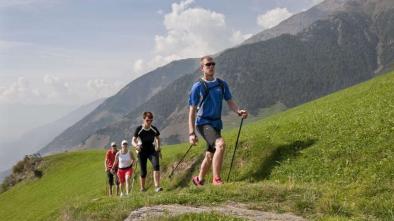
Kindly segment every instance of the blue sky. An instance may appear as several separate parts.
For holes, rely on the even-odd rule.
[[[11,1],[0,0],[0,104],[22,103],[27,104],[56,104],[79,105],[87,103],[100,97],[110,96],[132,80],[146,72],[175,59],[190,57],[198,57],[204,54],[210,54],[238,44],[248,37],[270,27],[281,20],[293,14],[309,8],[322,0],[247,0],[243,1],[221,0],[186,0],[182,1],[154,0],[119,0],[115,1],[101,0],[15,0]]]

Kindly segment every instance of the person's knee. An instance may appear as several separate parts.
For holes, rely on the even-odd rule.
[[[155,161],[152,163],[153,169],[155,172],[160,171],[160,166],[158,162],[159,161]]]
[[[207,152],[205,158],[208,163],[211,163],[213,159],[213,153],[209,152]]]
[[[160,171],[160,167],[159,160],[158,156],[154,156],[152,159],[152,164],[154,172],[155,171]]]
[[[225,147],[225,143],[223,138],[218,138],[215,143],[216,151],[224,151]]]

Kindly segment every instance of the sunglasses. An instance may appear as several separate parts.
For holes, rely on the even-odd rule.
[[[210,62],[203,65],[207,66],[205,67],[214,66],[217,64],[214,62]]]

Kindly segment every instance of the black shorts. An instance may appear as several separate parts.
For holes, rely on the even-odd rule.
[[[160,171],[159,158],[159,153],[154,151],[155,152],[143,152],[141,151],[138,155],[141,171],[140,177],[145,178],[147,174],[147,160],[151,161],[152,165],[154,171]]]
[[[112,186],[113,184],[114,186],[114,182],[115,180],[115,184],[118,185],[119,185],[119,181],[117,176],[116,173],[116,171],[113,175],[110,171],[107,171],[108,184]]]
[[[208,124],[204,124],[206,125],[197,125],[197,130],[202,137],[203,137],[207,144],[207,151],[213,153],[214,153],[216,149],[215,146],[216,139],[220,138],[221,136],[221,132],[220,130],[215,128]]]

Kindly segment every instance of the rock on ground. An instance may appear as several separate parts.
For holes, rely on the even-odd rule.
[[[249,220],[262,221],[262,220],[267,221],[304,221],[304,218],[287,213],[281,214],[269,212],[264,212],[256,210],[247,209],[245,205],[237,204],[228,204],[220,206],[211,206],[213,207],[201,206],[197,207],[191,206],[187,206],[176,204],[171,205],[159,205],[147,207],[143,207],[132,212],[125,221],[141,221],[145,220],[149,218],[164,216],[176,216],[188,213],[216,212],[221,214],[240,218]]]

